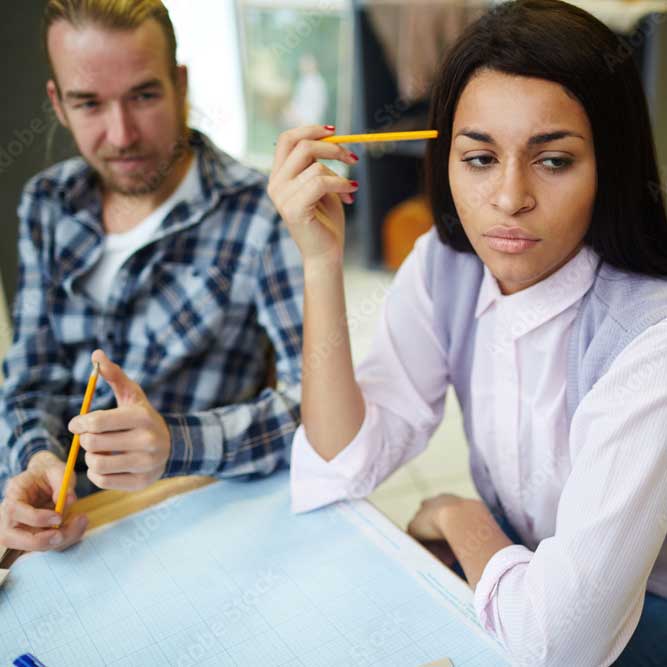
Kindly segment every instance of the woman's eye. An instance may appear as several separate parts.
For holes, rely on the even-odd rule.
[[[481,155],[479,156],[474,156],[463,160],[467,167],[473,169],[484,169],[486,168],[496,159],[491,156],[487,155]]]
[[[571,165],[573,161],[569,158],[555,157],[548,158],[541,159],[541,164],[548,170],[553,172],[560,171],[565,169]]]

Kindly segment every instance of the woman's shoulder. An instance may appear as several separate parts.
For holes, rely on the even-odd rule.
[[[624,329],[644,328],[667,317],[667,278],[649,276],[622,270],[603,262],[600,267],[593,285],[588,308],[598,319],[604,317]]]
[[[426,286],[430,294],[437,291],[439,286],[447,286],[447,292],[451,294],[451,285],[455,284],[464,291],[468,287],[473,290],[479,287],[483,274],[483,264],[477,255],[473,253],[456,251],[450,246],[442,242],[437,233],[437,229],[433,228],[418,239],[415,245],[415,251],[418,255],[423,269]]]

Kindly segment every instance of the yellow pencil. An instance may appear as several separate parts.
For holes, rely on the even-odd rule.
[[[65,506],[69,484],[76,462],[79,450],[79,434],[75,434],[73,438],[68,457],[64,476],[55,509],[56,512],[62,515]],[[99,363],[96,363],[90,376],[84,397],[80,415],[84,415],[88,413],[95,390],[97,381],[99,376]]]
[[[333,143],[358,143],[379,142],[402,141],[415,140],[434,139],[438,137],[438,130],[424,130],[422,131],[386,132],[362,134],[340,135],[335,135],[324,138],[322,141]]]

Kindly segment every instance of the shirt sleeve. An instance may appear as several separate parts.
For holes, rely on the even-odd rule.
[[[338,500],[364,497],[394,471],[422,451],[442,418],[445,395],[449,381],[446,356],[433,328],[433,306],[425,278],[425,268],[428,243],[436,242],[432,232],[421,237],[397,274],[383,305],[371,353],[358,367],[355,374],[364,398],[366,410],[364,422],[354,439],[335,458],[328,462],[321,458],[309,443],[303,425],[297,430],[293,445],[291,467],[292,510],[296,512],[308,511]]]
[[[642,610],[647,582],[667,535],[667,357],[667,320],[648,329],[631,343],[584,398],[573,417],[570,433],[571,472],[559,500],[555,536],[542,540],[534,552],[516,544],[501,550],[490,559],[475,590],[475,605],[481,623],[506,646],[516,665],[611,665],[632,637]]]
[[[214,475],[224,477],[270,473],[280,464],[289,462],[292,439],[300,418],[301,362],[303,307],[303,272],[299,252],[279,218],[275,217],[266,246],[260,254],[255,297],[258,321],[266,332],[274,348],[276,361],[276,388],[266,388],[254,399],[195,414],[171,414],[163,415],[169,427],[172,440],[172,449],[165,473],[167,477],[188,474]]]
[[[30,183],[24,191],[18,210],[19,218],[19,271],[17,291],[13,308],[13,340],[3,362],[4,383],[0,389],[0,497],[8,478],[24,471],[32,455],[41,450],[49,450],[64,459],[66,452],[64,445],[66,434],[64,426],[67,403],[64,390],[72,378],[51,327],[48,309],[49,297],[52,288],[48,265],[48,254],[44,237],[44,208]]]

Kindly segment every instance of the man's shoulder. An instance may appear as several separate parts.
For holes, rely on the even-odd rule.
[[[68,190],[74,187],[90,173],[90,169],[81,157],[74,157],[55,164],[39,172],[29,179],[23,189],[24,197],[28,197],[34,200],[62,200]]]
[[[205,196],[217,191],[221,196],[221,200],[224,204],[225,215],[240,215],[249,217],[250,225],[245,239],[248,244],[262,246],[270,239],[279,234],[282,227],[280,218],[267,192],[268,176],[258,170],[243,163],[219,148],[203,134],[196,133],[194,141],[200,143],[203,149],[202,158],[199,163],[201,181]]]
[[[210,138],[198,131],[192,131],[191,143],[201,152],[200,169],[206,185],[221,190],[228,195],[235,194],[250,190],[260,192],[265,191],[268,179],[266,175],[234,158],[216,145]]]

